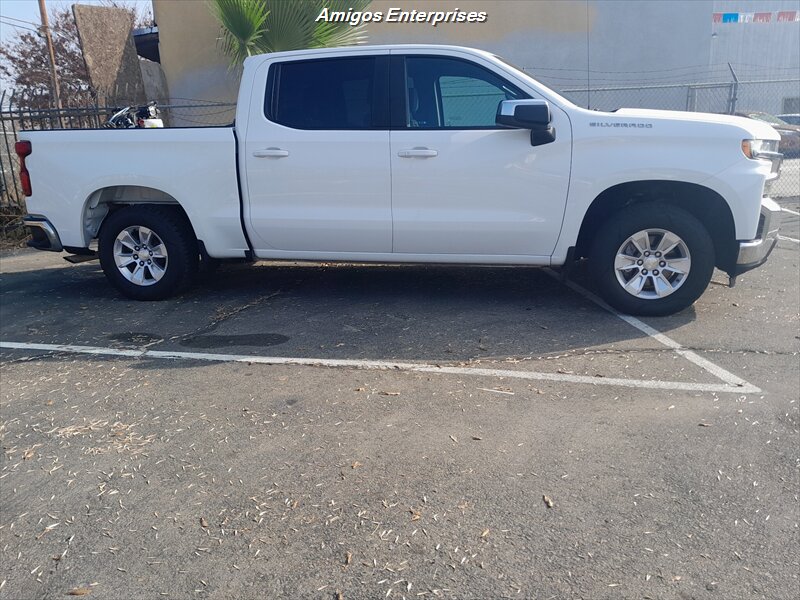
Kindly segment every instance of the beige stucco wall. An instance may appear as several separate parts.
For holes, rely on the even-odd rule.
[[[405,2],[394,0],[374,0],[369,10],[377,10],[386,15],[390,8],[397,7],[405,11],[440,11],[487,12],[486,21],[481,23],[442,23],[434,27],[429,23],[371,23],[366,26],[370,44],[424,43],[469,46],[493,52],[534,73],[537,67],[542,65],[578,69],[584,69],[587,63],[587,33],[594,30],[597,19],[597,6],[594,1],[580,0],[420,0]]]
[[[393,43],[439,43],[475,46],[498,52],[516,45],[519,36],[527,37],[538,33],[584,35],[586,30],[587,8],[585,0],[561,0],[555,3],[525,0],[427,0],[408,2],[393,0],[375,0],[368,10],[386,12],[392,7],[421,11],[438,10],[486,11],[488,15],[486,23],[441,24],[434,28],[428,23],[373,23],[366,25],[370,44]],[[228,70],[228,62],[219,49],[217,42],[219,28],[203,0],[152,0],[155,20],[159,27],[161,61],[173,101],[188,99],[235,101],[238,83],[237,73]]]
[[[152,0],[154,17],[159,29],[159,41],[161,62],[167,81],[172,103],[183,103],[187,100],[201,100],[227,102],[235,102],[238,90],[238,74],[228,69],[229,63],[217,46],[219,27],[209,11],[206,2],[202,0]]]
[[[374,0],[370,6],[370,11],[380,11],[385,15],[390,8],[397,7],[407,11],[414,9],[421,11],[451,11],[458,9],[464,12],[487,12],[487,20],[482,23],[454,23],[440,24],[434,27],[427,23],[387,23],[367,24],[370,43],[430,43],[481,46],[491,44],[520,32],[529,35],[539,31],[554,33],[586,33],[587,3],[583,0],[540,1],[536,0],[426,0],[400,3],[396,0]],[[590,20],[594,15],[594,7],[590,5],[588,13]]]
[[[707,76],[700,69],[710,61],[713,0],[628,1],[619,0],[374,0],[368,9],[386,14],[390,8],[423,11],[485,11],[488,19],[482,23],[442,23],[435,27],[428,23],[367,23],[366,28],[369,44],[398,43],[435,43],[471,46],[497,53],[530,73],[537,79],[583,105],[589,104],[590,96],[581,89],[660,82],[677,83],[683,72],[687,81],[696,82]],[[173,101],[182,98],[233,101],[238,90],[237,74],[228,70],[228,60],[220,53],[217,41],[219,30],[205,0],[152,0],[160,35],[162,63]],[[592,107],[616,108],[623,105],[650,106],[639,94],[602,96],[592,92]],[[666,104],[654,96],[651,102],[671,108],[684,107],[679,100]],[[721,54],[715,61],[725,62]]]

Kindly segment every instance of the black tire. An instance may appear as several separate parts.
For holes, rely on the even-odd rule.
[[[709,284],[715,264],[714,245],[708,232],[699,220],[681,208],[664,203],[648,202],[629,206],[614,214],[601,224],[591,247],[589,257],[589,268],[595,289],[606,302],[621,312],[633,315],[664,316],[678,312],[692,305],[703,293]],[[624,242],[637,233],[649,229],[670,231],[683,241],[690,257],[691,267],[681,284],[672,292],[664,297],[644,298],[628,292],[617,278],[615,264],[617,254]],[[645,284],[655,294],[654,282],[651,274],[649,282]]]
[[[103,224],[99,236],[99,256],[102,269],[112,285],[129,298],[146,301],[164,299],[174,295],[187,288],[193,281],[197,272],[199,256],[197,241],[190,225],[182,214],[171,207],[154,205],[133,205],[121,209],[109,215]],[[156,235],[166,249],[167,260],[163,261],[163,275],[156,282],[151,274],[148,284],[138,284],[128,280],[116,263],[114,251],[115,241],[124,230],[131,227],[144,227],[150,230]]]

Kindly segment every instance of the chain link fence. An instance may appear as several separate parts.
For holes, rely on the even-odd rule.
[[[115,104],[99,103],[96,96],[86,95],[83,106],[58,109],[43,107],[33,98],[4,93],[0,97],[0,188],[0,220],[7,220],[24,212],[24,199],[17,175],[17,159],[14,149],[20,131],[64,129],[93,129],[102,128],[104,123],[116,112],[125,107],[125,103]],[[229,125],[234,122],[236,104],[194,100],[170,104],[158,105],[165,127],[204,127]]]
[[[771,114],[800,113],[800,78],[766,80],[648,85],[612,86],[574,87],[554,86],[561,94],[580,106],[603,111],[613,111],[621,107],[703,112],[725,114],[746,113],[758,111]]]
[[[651,85],[606,86],[589,88],[552,86],[577,105],[593,109],[612,111],[622,107],[748,115],[758,113],[761,118],[783,113],[800,113],[800,79],[775,79],[769,80]],[[18,96],[4,92],[0,98],[0,218],[24,213],[24,200],[16,174],[17,162],[13,147],[19,131],[27,130],[99,128],[115,112],[126,105],[118,99],[87,92],[84,98],[72,98],[71,107],[59,110],[51,108],[41,99]],[[166,127],[196,127],[230,125],[235,118],[235,104],[185,99],[172,99],[172,103],[159,106]],[[787,154],[780,179],[772,186],[771,193],[774,197],[800,196],[800,130],[785,134],[782,140],[782,150]],[[795,145],[791,146],[793,136]]]

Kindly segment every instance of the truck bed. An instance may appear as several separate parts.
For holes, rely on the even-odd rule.
[[[233,127],[204,128],[58,130],[22,132],[19,139],[32,141],[32,154],[25,159],[31,175],[33,195],[26,200],[30,214],[46,214],[56,228],[64,246],[87,247],[91,240],[85,226],[87,208],[101,200],[108,201],[110,194],[119,197],[135,195],[138,201],[164,201],[165,194],[184,208],[199,238],[211,255],[219,257],[243,257],[248,248],[242,231],[236,162],[236,139]]]

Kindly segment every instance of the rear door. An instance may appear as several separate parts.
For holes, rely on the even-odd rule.
[[[264,63],[255,74],[255,81],[267,81],[266,87],[256,88],[251,99],[251,114],[244,144],[247,189],[249,201],[246,211],[257,255],[274,254],[274,250],[319,253],[391,253],[392,240],[388,116],[388,54],[367,52],[353,55]]]

